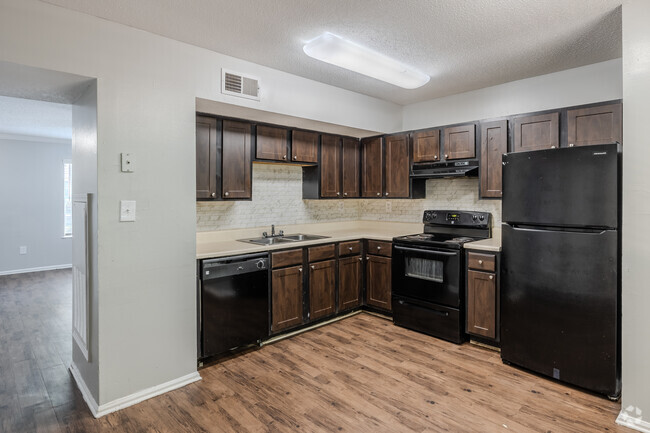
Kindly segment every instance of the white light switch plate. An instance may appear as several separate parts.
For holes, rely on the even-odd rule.
[[[136,220],[136,201],[132,200],[120,200],[120,222],[131,222]]]
[[[19,249],[19,253],[20,255],[24,255],[27,254],[27,246],[20,246]]]
[[[133,172],[135,168],[135,162],[134,155],[129,153],[121,153],[121,171],[124,172]]]

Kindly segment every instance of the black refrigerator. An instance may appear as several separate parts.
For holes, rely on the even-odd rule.
[[[504,361],[613,398],[620,397],[620,286],[620,201],[621,193],[620,148],[618,143],[505,154],[503,158],[501,305],[501,356]]]

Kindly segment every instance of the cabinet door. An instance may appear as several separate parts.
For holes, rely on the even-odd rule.
[[[283,161],[287,161],[287,151],[288,137],[286,129],[262,125],[257,126],[256,143],[256,158]]]
[[[495,274],[476,271],[468,270],[467,293],[467,332],[489,338],[496,339],[496,283]]]
[[[409,153],[409,144],[408,135],[404,134],[389,136],[385,138],[385,189],[384,196],[391,198],[402,197],[409,197]]]
[[[271,331],[274,332],[294,326],[302,324],[303,320],[303,300],[302,265],[288,268],[275,270],[272,271],[272,322]]]
[[[353,256],[345,258],[339,260],[339,311],[355,308],[360,305],[360,299],[362,276],[362,260],[361,256]]]
[[[383,157],[381,137],[375,137],[361,140],[362,158],[361,170],[362,174],[362,197],[382,197]]]
[[[567,111],[567,121],[568,131],[567,136],[569,146],[579,146],[588,145],[607,144],[615,142],[622,142],[622,104],[610,104],[601,106],[572,110]]]
[[[360,151],[360,144],[359,140],[348,138],[343,138],[342,157],[342,185],[343,197],[350,198],[360,196],[360,168],[361,164]]]
[[[481,142],[480,165],[480,194],[482,198],[500,198],[502,195],[502,155],[507,152],[507,120],[481,123]]]
[[[449,160],[475,158],[476,154],[475,129],[475,125],[473,124],[444,128],[444,145],[445,159]]]
[[[222,159],[222,195],[223,199],[251,198],[251,125],[247,123],[223,120]]]
[[[367,255],[366,279],[367,283],[367,304],[373,306],[386,310],[391,310],[391,259],[386,257]]]
[[[431,130],[417,132],[413,134],[413,162],[438,162],[440,159],[440,129],[433,129]]]
[[[292,134],[292,161],[301,162],[309,162],[314,163],[318,162],[318,143],[319,133],[313,132],[294,130]]]
[[[329,260],[324,262],[312,263],[309,267],[310,319],[313,320],[332,315],[336,312],[335,297],[335,260]]]
[[[514,129],[513,152],[528,151],[555,148],[559,147],[559,113],[549,113],[540,115],[515,117],[513,129]]]
[[[341,193],[340,185],[341,181],[340,176],[340,137],[328,135],[323,135],[321,139],[321,164],[320,168],[321,186],[321,197],[340,197]]]
[[[217,120],[213,118],[201,116],[196,116],[196,199],[216,198],[217,164]]]

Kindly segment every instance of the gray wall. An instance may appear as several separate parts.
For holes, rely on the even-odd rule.
[[[26,141],[19,139],[0,139],[0,274],[33,269],[61,267],[69,266],[71,262],[71,238],[63,238],[63,160],[71,158],[71,143],[60,140]],[[19,246],[27,246],[27,254],[19,255]]]
[[[650,33],[648,26],[650,19],[650,3],[646,0],[631,0],[623,4],[623,81],[624,103],[623,201],[622,304],[623,308],[622,363],[623,382],[622,401],[623,414],[619,419],[629,416],[634,419],[630,426],[640,421],[646,431],[650,431],[650,314],[650,285],[648,277],[648,267],[650,263],[650,228],[647,223],[650,212],[650,173],[647,166],[650,161],[650,149],[648,133],[648,121],[650,114]]]

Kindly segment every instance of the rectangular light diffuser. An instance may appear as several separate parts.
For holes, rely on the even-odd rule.
[[[422,86],[430,80],[429,76],[389,57],[366,48],[328,32],[327,32],[305,44],[302,50],[312,58],[362,74],[403,88],[408,89],[414,89]]]

